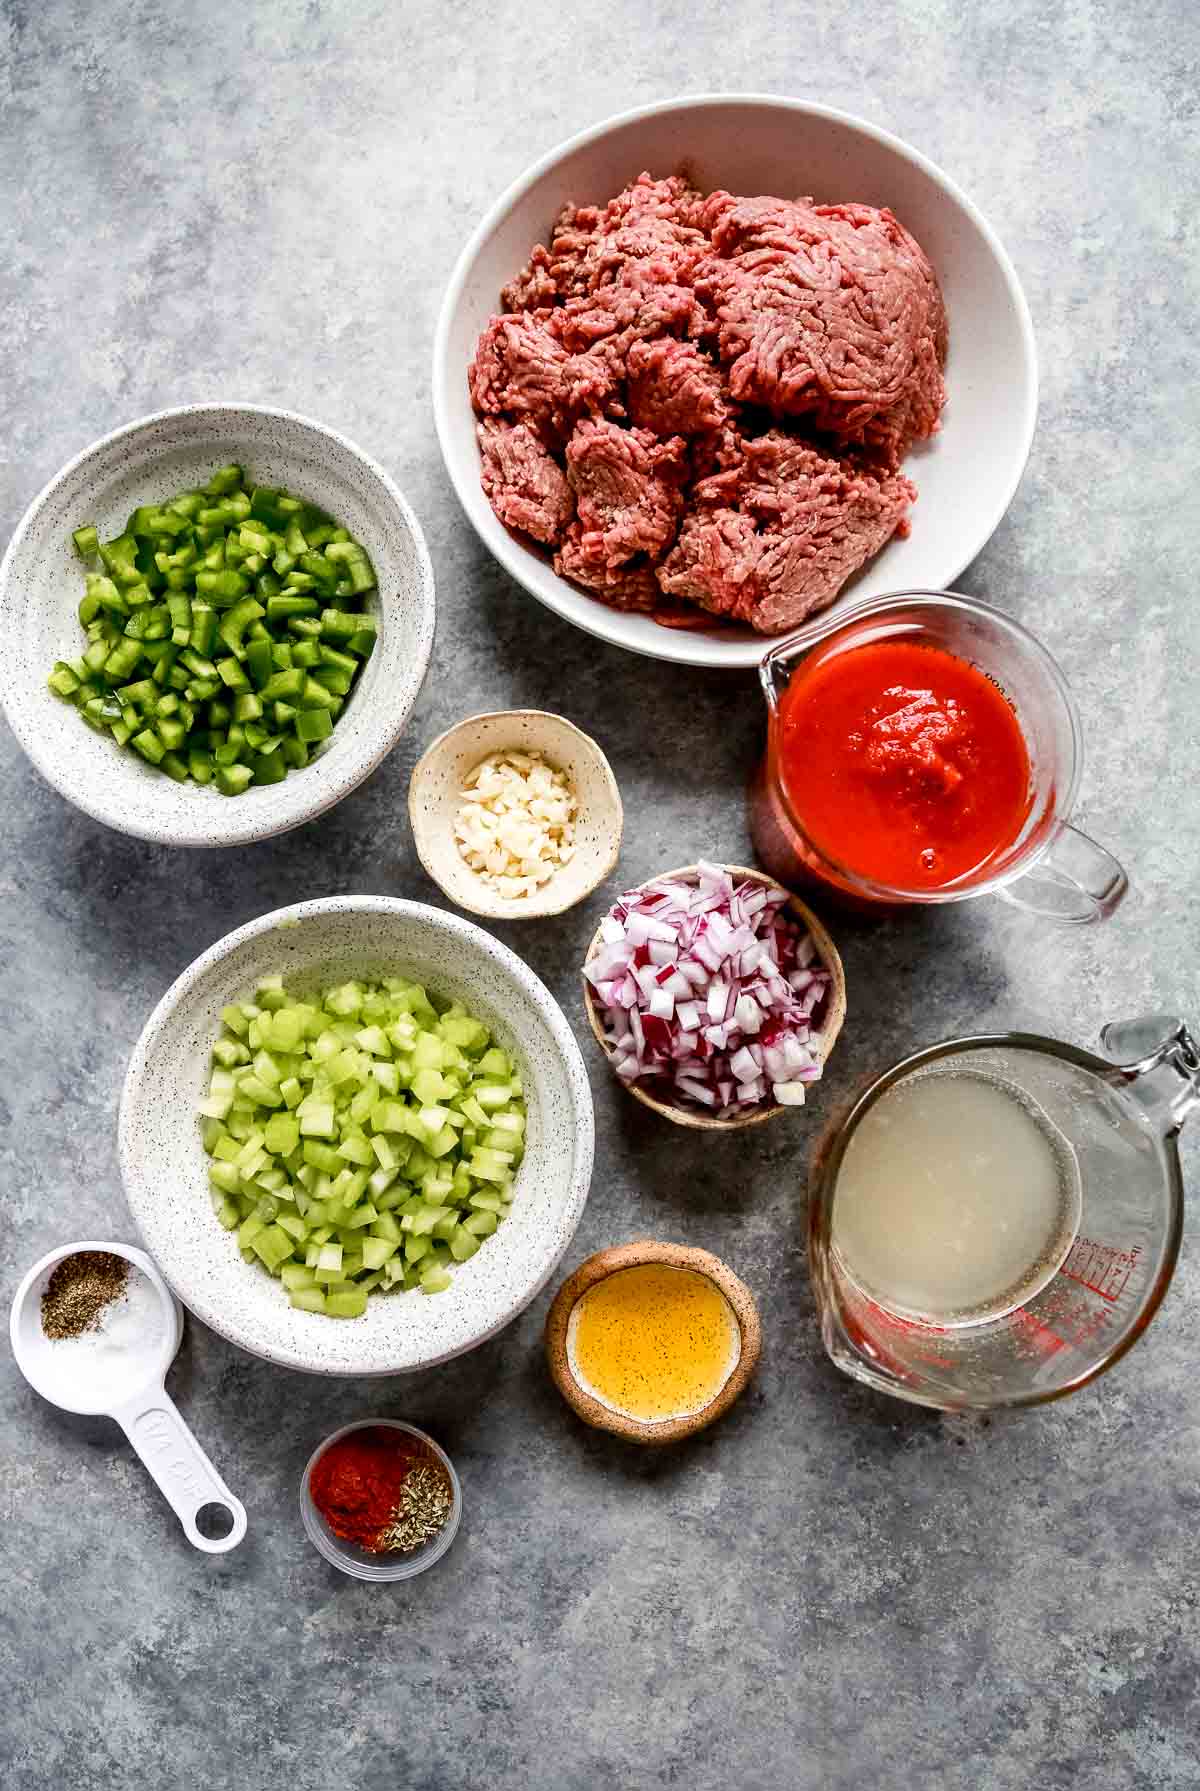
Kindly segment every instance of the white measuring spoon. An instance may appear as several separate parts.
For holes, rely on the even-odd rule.
[[[9,1330],[14,1356],[26,1380],[46,1400],[76,1414],[109,1415],[119,1424],[178,1517],[187,1538],[200,1551],[219,1554],[236,1547],[248,1528],[245,1509],[220,1477],[165,1391],[164,1378],[182,1339],[182,1309],[147,1253],[121,1243],[88,1241],[63,1246],[47,1254],[27,1273],[15,1294]],[[146,1278],[158,1296],[158,1310],[144,1337],[110,1358],[110,1371],[102,1388],[79,1375],[77,1349],[46,1337],[41,1324],[41,1299],[52,1271],[63,1259],[85,1251],[105,1251],[124,1257]],[[230,1530],[218,1538],[205,1537],[196,1525],[199,1512],[215,1505],[232,1519]]]

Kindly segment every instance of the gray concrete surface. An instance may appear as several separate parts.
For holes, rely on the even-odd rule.
[[[1134,894],[1108,927],[1064,935],[992,902],[874,929],[841,924],[853,1012],[827,1094],[921,1040],[1021,1021],[1087,1043],[1110,1015],[1200,1006],[1197,972],[1196,398],[1198,13],[1190,2],[885,0],[859,14],[805,4],[456,7],[285,0],[268,5],[142,0],[0,0],[0,540],[60,463],[104,430],[161,405],[222,395],[280,402],[329,421],[382,459],[416,503],[436,565],[441,625],[432,669],[408,736],[374,779],[318,825],[222,856],[151,849],[89,823],[42,784],[5,735],[0,783],[2,1295],[53,1241],[130,1230],[114,1158],[115,1109],[126,1056],[154,1000],[205,944],[272,905],[337,890],[430,896],[403,814],[408,774],[425,741],[468,710],[522,702],[561,709],[605,742],[626,795],[628,878],[704,853],[736,859],[747,850],[741,792],[761,731],[752,679],[668,671],[601,648],[534,606],[483,556],[444,480],[428,408],[430,338],[439,295],[463,235],[502,185],[568,132],[625,106],[685,90],[760,88],[814,96],[891,126],[953,172],[996,224],[1023,275],[1040,339],[1044,396],[1033,460],[1007,520],[961,584],[1011,609],[1052,642],[1082,703],[1089,748],[1080,819],[1132,867]],[[538,1349],[546,1298],[483,1351],[411,1381],[357,1386],[273,1370],[191,1324],[172,1382],[180,1405],[250,1508],[250,1539],[224,1562],[190,1553],[145,1474],[111,1429],[61,1419],[29,1391],[1,1351],[0,1779],[8,1791],[354,1786],[355,1791],[600,1791],[612,1787],[833,1791],[899,1784],[927,1791],[1191,1791],[1200,1782],[1197,1528],[1200,1518],[1199,1270],[1192,1241],[1150,1337],[1109,1376],[1065,1405],[984,1427],[945,1422],[854,1389],[823,1362],[806,1279],[796,1188],[818,1114],[711,1147],[668,1132],[624,1102],[592,1057],[600,1143],[592,1198],[569,1259],[646,1231],[713,1247],[752,1282],[767,1326],[763,1372],[733,1417],[691,1446],[649,1457],[583,1432],[548,1385]],[[296,1514],[296,1478],[320,1436],[365,1413],[403,1414],[434,1429],[463,1472],[468,1518],[448,1561],[407,1592],[341,1581],[306,1545]],[[508,934],[581,1024],[575,969],[602,903],[560,921]]]

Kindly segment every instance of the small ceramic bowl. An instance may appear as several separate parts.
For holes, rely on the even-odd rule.
[[[333,429],[286,411],[241,404],[201,404],[157,413],[109,434],[70,462],[35,499],[16,529],[0,567],[0,616],[8,649],[0,701],[18,740],[43,777],[81,810],[114,829],[161,844],[200,847],[232,846],[278,834],[324,812],[362,782],[398,741],[422,686],[434,635],[434,578],[420,526],[402,494],[379,465]],[[86,643],[76,612],[84,587],[84,567],[72,549],[71,530],[90,521],[104,538],[119,532],[136,505],[164,501],[232,460],[242,463],[256,482],[284,487],[327,508],[369,550],[379,582],[367,605],[379,618],[378,641],[328,742],[307,766],[274,785],[254,786],[235,798],[223,797],[214,786],[180,785],[86,726],[79,714],[46,687],[55,660],[74,659]]]
[[[813,1040],[822,1066],[827,1061],[842,1027],[846,1010],[846,990],[844,969],[837,948],[823,924],[804,903],[773,878],[754,868],[729,865],[723,867],[736,879],[748,879],[787,895],[789,912],[805,926],[813,940],[821,965],[831,973],[830,989],[820,1030]],[[638,1085],[622,1082],[623,1086],[635,1100],[672,1122],[688,1128],[715,1131],[732,1131],[768,1121],[790,1110],[779,1104],[769,1103],[741,1114],[724,1119],[663,1101]],[[592,1033],[611,1066],[613,1053],[604,1032],[601,1013],[585,975],[583,982],[584,1005]],[[693,865],[662,873],[646,882],[656,882],[666,878],[695,879],[698,867]],[[599,928],[590,943],[587,957],[589,962],[601,943]]]
[[[472,715],[434,740],[413,771],[409,793],[409,811],[418,853],[424,868],[451,901],[468,911],[492,919],[509,920],[550,916],[566,911],[590,894],[617,864],[623,827],[623,807],[616,782],[604,753],[592,738],[561,716],[537,710],[515,710]],[[539,751],[550,765],[566,774],[577,797],[575,854],[538,889],[516,900],[496,894],[471,868],[461,856],[454,834],[464,777],[490,753],[508,748]]]
[[[135,1047],[122,1092],[118,1129],[119,1160],[128,1202],[145,1243],[177,1296],[202,1320],[235,1344],[285,1367],[337,1375],[382,1375],[422,1369],[469,1350],[499,1332],[531,1301],[550,1277],[574,1234],[587,1197],[593,1161],[593,1111],[586,1071],[570,1027],[551,993],[516,955],[478,926],[439,909],[393,898],[362,896],[320,899],[267,914],[221,939],[184,972],[159,1003]],[[213,1212],[197,1114],[224,1005],[248,998],[260,978],[272,973],[303,994],[357,976],[405,975],[464,1005],[486,1023],[520,1065],[527,1111],[526,1153],[517,1174],[512,1211],[495,1237],[453,1272],[452,1287],[434,1297],[415,1291],[372,1298],[361,1318],[341,1320],[293,1309],[278,1281],[242,1259],[233,1235],[221,1229]]]
[[[447,1553],[459,1529],[462,1512],[461,1484],[451,1460],[432,1437],[415,1426],[401,1421],[371,1418],[346,1425],[325,1439],[310,1457],[303,1474],[300,1497],[302,1522],[309,1539],[328,1562],[350,1577],[376,1583],[412,1579],[436,1563]],[[375,1554],[337,1536],[315,1505],[310,1490],[311,1475],[324,1452],[350,1433],[367,1428],[395,1430],[416,1439],[445,1470],[453,1495],[453,1507],[443,1526],[434,1537],[410,1553]]]
[[[649,1240],[640,1240],[591,1255],[563,1284],[550,1307],[545,1328],[545,1345],[550,1373],[564,1398],[587,1424],[636,1442],[656,1445],[677,1441],[703,1429],[725,1413],[742,1393],[757,1365],[761,1349],[761,1327],[756,1304],[748,1287],[720,1259],[701,1249]],[[705,1276],[724,1294],[738,1322],[741,1338],[738,1360],[717,1395],[699,1411],[683,1417],[648,1422],[616,1411],[598,1401],[577,1379],[571,1361],[569,1336],[572,1311],[586,1291],[613,1273],[653,1262]]]

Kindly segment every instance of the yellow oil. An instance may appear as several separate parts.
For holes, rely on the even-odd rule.
[[[737,1318],[724,1294],[708,1276],[658,1263],[647,1263],[614,1272],[590,1288],[575,1304],[568,1327],[567,1350],[574,1377],[608,1409],[649,1423],[692,1415],[707,1406],[723,1388],[740,1357],[741,1335]]]

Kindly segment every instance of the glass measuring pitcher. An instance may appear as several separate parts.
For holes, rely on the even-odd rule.
[[[901,1061],[876,1080],[818,1146],[811,1183],[809,1225],[810,1268],[824,1343],[832,1362],[853,1378],[908,1401],[946,1411],[981,1411],[1042,1403],[1080,1388],[1120,1358],[1145,1330],[1163,1298],[1175,1265],[1181,1238],[1183,1192],[1176,1137],[1187,1115],[1200,1104],[1200,1049],[1181,1020],[1156,1017],[1106,1027],[1102,1047],[1119,1061],[1109,1061],[1067,1044],[1021,1033],[966,1038],[929,1047]],[[868,1112],[887,1093],[931,1069],[996,1078],[1036,1106],[1073,1150],[1078,1168],[1081,1210],[1076,1234],[1057,1273],[1022,1305],[988,1322],[948,1328],[900,1317],[867,1296],[846,1271],[833,1238],[839,1176],[849,1143]]]
[[[1064,923],[1088,922],[1110,914],[1127,890],[1126,874],[1113,856],[1069,823],[1082,766],[1081,730],[1074,703],[1060,669],[1042,644],[1011,618],[987,604],[952,593],[914,591],[871,600],[800,630],[769,649],[759,668],[768,711],[768,749],[750,787],[750,827],[759,861],[785,885],[816,885],[853,906],[866,910],[961,900],[996,890],[1019,907]],[[1003,691],[1017,716],[1029,755],[1031,787],[1028,812],[1016,837],[969,873],[933,888],[906,889],[879,883],[838,861],[813,841],[788,790],[781,750],[780,698],[801,663],[887,640],[939,647],[977,667]]]

